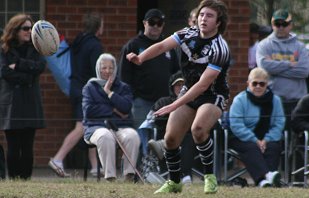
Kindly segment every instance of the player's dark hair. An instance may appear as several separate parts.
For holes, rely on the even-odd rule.
[[[227,24],[228,21],[227,8],[223,1],[217,0],[205,0],[201,1],[198,7],[197,17],[199,14],[202,8],[206,7],[212,9],[216,11],[218,16],[217,21],[217,23],[220,22],[220,24],[218,28],[218,32],[221,34],[223,34],[225,31]]]

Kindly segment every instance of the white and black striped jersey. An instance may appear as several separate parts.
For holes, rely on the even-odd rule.
[[[230,52],[228,46],[226,42],[220,34],[218,34],[213,37],[206,39],[201,38],[199,35],[199,30],[195,27],[188,27],[176,32],[171,36],[180,44],[182,53],[181,58],[181,67],[185,81],[185,85],[189,88],[193,86],[197,82],[198,82],[202,74],[207,67],[211,67],[210,68],[220,72],[219,76],[217,78],[209,88],[205,92],[206,95],[215,95],[219,94],[224,95],[227,99],[229,94],[229,90],[226,79],[227,71],[230,64]]]

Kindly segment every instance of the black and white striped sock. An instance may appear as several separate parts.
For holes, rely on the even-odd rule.
[[[198,149],[202,164],[204,165],[204,174],[212,174],[213,172],[213,142],[212,138],[209,137],[206,141],[200,144],[197,144],[196,147]]]
[[[178,148],[171,150],[169,150],[165,149],[165,151],[164,155],[166,160],[166,164],[169,171],[170,176],[170,180],[175,181],[173,182],[178,183],[180,182],[181,166],[180,168],[181,160],[181,150],[178,146]]]

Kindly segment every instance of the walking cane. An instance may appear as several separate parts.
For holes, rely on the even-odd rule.
[[[132,161],[129,157],[125,149],[119,139],[115,133],[116,132],[118,131],[118,127],[114,125],[114,123],[109,120],[105,120],[104,122],[109,129],[111,130],[114,137],[122,151],[125,156],[130,164],[133,168],[135,172],[143,183],[145,183],[143,178],[140,173],[135,166]]]

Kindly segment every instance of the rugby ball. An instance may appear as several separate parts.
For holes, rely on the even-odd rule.
[[[43,20],[38,20],[34,25],[31,32],[31,36],[32,42],[34,46],[39,53],[44,56],[48,56],[52,55],[57,52],[60,42],[59,35],[56,29],[50,22]]]

